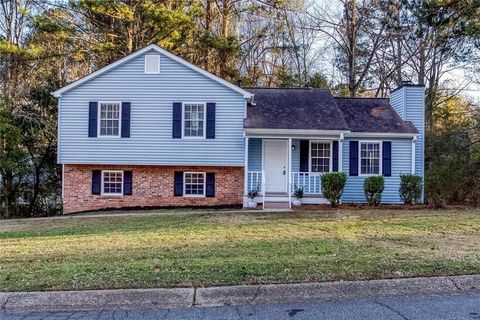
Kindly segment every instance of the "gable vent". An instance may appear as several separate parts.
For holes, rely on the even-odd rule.
[[[160,71],[160,56],[158,55],[145,55],[145,73],[156,74],[158,74]]]

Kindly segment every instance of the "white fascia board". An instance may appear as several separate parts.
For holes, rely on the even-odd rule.
[[[417,137],[419,133],[379,133],[357,132],[349,132],[344,134],[345,138],[371,138],[369,137],[376,138],[410,138],[412,139]]]
[[[171,162],[163,162],[141,161],[117,161],[105,160],[107,161],[99,160],[90,160],[86,161],[64,161],[60,164],[65,165],[114,165],[131,167],[140,165],[145,166],[170,166],[201,167],[239,167],[244,168],[244,161],[238,162],[232,162],[224,163],[226,162],[216,163],[194,162],[191,163],[178,161],[173,163]]]
[[[338,130],[327,130],[305,129],[275,129],[253,128],[245,128],[244,131],[245,136],[251,136],[260,135],[269,136],[267,135],[275,136],[279,135],[288,136],[310,136],[321,135],[338,136],[343,133],[347,133],[350,131]]]
[[[154,50],[191,69],[223,85],[243,95],[244,98],[251,99],[253,94],[237,86],[202,69],[154,44],[152,44],[131,54],[96,71],[53,92],[52,95],[56,97],[61,97],[62,94],[94,78],[107,72],[112,69],[125,63],[150,50]]]

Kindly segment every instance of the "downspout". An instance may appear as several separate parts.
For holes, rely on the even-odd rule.
[[[65,182],[64,173],[65,173],[64,164],[61,164],[61,160],[60,154],[61,150],[61,140],[60,142],[61,136],[60,132],[61,130],[61,94],[58,98],[57,115],[57,163],[62,165],[61,189],[61,198],[63,203],[64,195],[64,180]]]
[[[412,140],[412,144],[411,149],[412,147],[411,153],[412,151],[411,162],[411,174],[414,175],[415,175],[416,158],[415,153],[416,155],[416,144],[417,136],[414,136]]]
[[[64,164],[62,164],[62,172],[61,189],[61,197],[63,202],[64,196],[64,182],[65,178],[64,180],[65,173]]]
[[[243,205],[244,207],[248,207],[248,201],[246,200],[246,196],[248,193],[248,157],[249,141],[249,137],[245,137],[244,140],[245,145],[244,152],[244,186]]]
[[[291,209],[292,204],[291,197],[292,193],[291,178],[292,156],[292,138],[289,138],[288,141],[288,162],[287,181],[287,188],[288,194],[289,208]]]

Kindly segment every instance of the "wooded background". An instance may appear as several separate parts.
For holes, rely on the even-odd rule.
[[[240,82],[245,86],[329,88],[334,95],[385,97],[404,80],[426,85],[426,199],[437,204],[443,202],[476,205],[480,202],[480,115],[477,104],[480,93],[474,90],[480,83],[480,0],[157,0],[0,0],[0,67],[1,71],[0,106],[0,209],[2,218],[50,215],[61,212],[60,169],[56,162],[57,102],[51,92],[140,48],[154,43],[215,74],[234,83]]]

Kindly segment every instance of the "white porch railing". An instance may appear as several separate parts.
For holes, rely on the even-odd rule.
[[[264,192],[263,191],[263,182],[264,176],[262,171],[248,171],[247,174],[247,192],[253,191],[257,191],[260,193]]]
[[[257,191],[262,197],[262,206],[264,209],[265,203],[265,175],[264,171],[247,171],[247,193],[251,191]]]
[[[321,173],[309,172],[291,172],[291,187],[292,192],[295,192],[295,189],[303,187],[304,191],[304,194],[322,194],[321,187]]]
[[[265,185],[266,181],[265,176],[265,172],[266,171],[262,170],[262,177],[261,181],[262,181],[261,187],[262,197],[262,209],[265,209]]]

